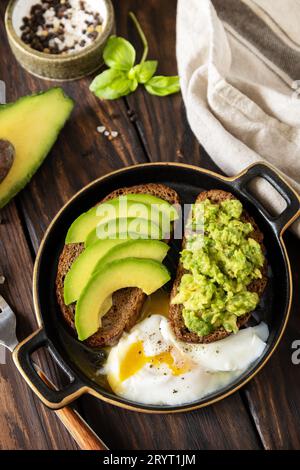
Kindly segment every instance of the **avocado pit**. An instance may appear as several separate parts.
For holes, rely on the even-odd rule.
[[[9,172],[13,164],[15,156],[15,149],[12,143],[6,140],[2,139],[0,139],[0,183],[5,179]]]

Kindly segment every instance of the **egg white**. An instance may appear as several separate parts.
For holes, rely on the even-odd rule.
[[[247,328],[223,340],[205,345],[201,344],[190,344],[179,341],[175,336],[166,318],[160,315],[153,315],[133,327],[129,334],[124,333],[116,346],[111,349],[105,367],[101,372],[105,374],[112,389],[117,395],[139,403],[158,405],[179,405],[195,401],[226,386],[236,379],[263,353],[269,333],[267,325],[263,323],[253,328]],[[172,365],[155,361],[157,357],[167,357],[172,359]],[[135,351],[136,356],[130,356],[131,349]],[[125,370],[126,380],[121,376]]]
[[[178,340],[171,329],[168,322],[162,322],[161,327],[163,335],[166,341],[171,342],[176,347],[186,354],[197,364],[208,371],[213,372],[224,371],[222,372],[242,371],[261,356],[265,348],[269,333],[267,325],[263,322],[255,327],[249,327],[241,330],[236,334],[231,335],[222,340],[206,344],[186,343]]]

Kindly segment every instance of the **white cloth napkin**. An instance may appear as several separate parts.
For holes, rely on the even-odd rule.
[[[300,192],[300,0],[178,0],[177,21],[177,58],[183,96],[190,125],[199,141],[220,168],[228,175],[236,174],[252,163],[263,161],[271,163],[292,185],[299,194]],[[280,213],[284,206],[281,196],[265,181],[261,179],[253,183],[254,190],[268,208]],[[293,229],[300,237],[300,219],[293,224]]]

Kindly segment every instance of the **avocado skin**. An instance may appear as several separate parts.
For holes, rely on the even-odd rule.
[[[4,207],[18,192],[24,188],[43,162],[54,144],[61,130],[64,126],[72,111],[74,106],[74,101],[65,94],[61,87],[55,87],[39,93],[22,97],[16,101],[11,103],[0,105],[0,120],[5,112],[15,108],[17,119],[19,116],[18,110],[23,111],[23,107],[24,103],[28,102],[28,120],[31,121],[30,110],[30,101],[34,102],[34,107],[36,106],[38,97],[49,97],[49,109],[53,97],[61,99],[62,106],[60,110],[57,106],[54,120],[53,117],[49,123],[50,137],[41,143],[40,155],[32,161],[28,161],[28,165],[24,166],[24,173],[16,179],[13,178],[6,189],[2,192],[1,190],[6,180],[0,183],[0,209]],[[5,139],[6,135],[2,136],[3,129],[1,127],[1,120],[0,122],[0,137]],[[16,133],[19,137],[22,130],[16,126]],[[18,150],[13,166],[18,164]],[[30,135],[26,134],[23,139],[31,139]],[[10,141],[14,146],[14,139],[10,137]],[[36,141],[32,141],[33,146],[37,145]],[[33,126],[39,124],[32,122]],[[45,106],[44,101],[41,109]]]

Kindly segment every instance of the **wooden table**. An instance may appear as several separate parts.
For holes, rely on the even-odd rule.
[[[125,166],[152,161],[177,161],[191,163],[211,169],[216,169],[193,135],[186,120],[182,97],[178,95],[161,99],[147,94],[141,89],[127,98],[112,102],[101,102],[88,91],[90,78],[63,84],[64,89],[77,103],[71,119],[63,130],[55,147],[29,185],[1,212],[3,222],[0,226],[0,271],[6,278],[5,284],[0,287],[0,292],[11,304],[18,316],[18,335],[20,340],[37,328],[33,310],[31,288],[32,269],[35,255],[44,232],[53,217],[66,201],[87,183],[111,171]],[[159,416],[134,413],[110,406],[88,396],[82,397],[78,402],[78,408],[111,449],[300,449],[300,369],[291,363],[292,341],[300,337],[300,300],[298,283],[300,257],[299,240],[287,233],[286,241],[294,272],[295,292],[291,317],[284,337],[277,351],[263,371],[243,389],[225,400],[208,408],[187,414]],[[77,449],[76,445],[52,412],[46,409],[29,389],[8,357],[7,364],[0,367],[0,449]],[[176,74],[175,47],[175,28],[176,0],[138,0],[115,0],[118,33],[139,44],[138,38],[128,18],[129,9],[134,11],[142,23],[150,43],[150,56],[159,60],[161,74]],[[0,78],[7,83],[7,100],[12,101],[20,96],[45,89],[54,83],[36,79],[21,69],[13,57],[8,46],[3,21],[6,1],[1,1],[0,48],[1,53]],[[99,124],[119,132],[119,137],[111,141],[95,132]],[[44,369],[55,376],[55,368],[50,358],[43,355],[40,360]]]

